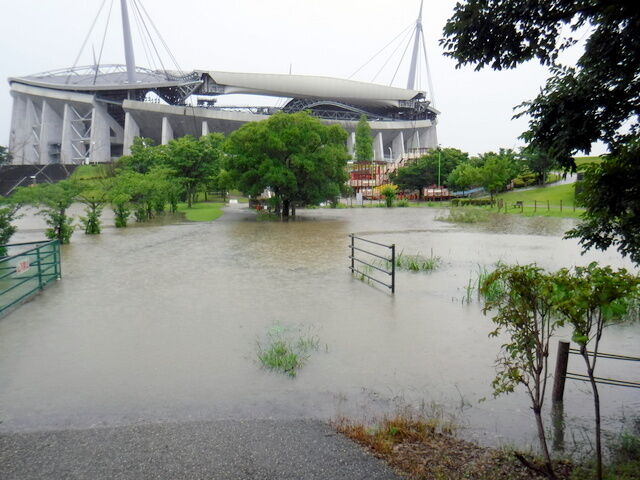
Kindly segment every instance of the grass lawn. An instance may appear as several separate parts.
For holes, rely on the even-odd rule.
[[[188,208],[186,203],[178,203],[178,212],[185,214],[186,219],[190,221],[202,222],[215,220],[223,215],[222,207],[225,205],[221,203],[200,202],[202,203],[193,203],[192,208]]]
[[[558,207],[562,199],[563,206],[568,206],[573,207],[575,199],[574,196],[574,184],[558,185],[538,188],[522,191],[513,191],[500,194],[496,197],[502,199],[509,204],[510,208],[516,201],[521,201],[526,205],[533,205],[536,200],[539,204],[544,203],[545,209],[547,200],[553,206]]]
[[[575,162],[578,167],[588,164],[593,163],[600,163],[602,160],[602,158],[598,156],[591,156],[587,157],[574,157]]]

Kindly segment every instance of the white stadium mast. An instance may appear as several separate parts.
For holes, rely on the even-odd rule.
[[[129,18],[127,4],[127,0],[121,0],[121,8],[123,31],[125,58],[127,70],[127,77],[129,84],[135,84],[135,60],[133,48]]]
[[[424,56],[424,60],[427,74],[428,86],[431,103],[435,108],[435,101],[430,69],[429,66],[425,40],[422,25],[423,0],[421,2],[419,14],[415,24],[414,37],[414,43],[408,79],[407,85],[407,89],[412,90],[415,88],[418,71],[417,67],[420,51],[420,46],[422,46],[422,52]]]

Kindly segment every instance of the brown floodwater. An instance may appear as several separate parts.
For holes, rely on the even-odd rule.
[[[582,257],[576,241],[561,239],[573,220],[500,215],[487,224],[450,224],[434,219],[446,212],[436,209],[322,209],[301,211],[298,222],[258,222],[244,206],[233,206],[217,222],[192,223],[168,216],[154,223],[123,229],[107,227],[99,237],[75,232],[70,245],[63,247],[63,279],[0,320],[0,429],[7,431],[115,425],[154,421],[229,418],[334,418],[345,415],[363,419],[405,407],[453,417],[467,435],[488,443],[534,444],[536,428],[523,390],[494,400],[490,386],[501,338],[487,338],[492,326],[477,302],[464,304],[465,287],[478,269],[500,262],[536,263],[550,269],[595,261],[632,268],[616,251],[594,252]],[[348,233],[353,233],[384,243],[394,243],[406,254],[438,255],[443,261],[434,273],[398,273],[396,296],[352,277],[348,269]],[[320,345],[294,379],[261,368],[256,352],[275,325],[293,338],[314,336]],[[568,380],[564,402],[567,448],[582,441],[593,421],[589,385]],[[617,432],[640,411],[639,390],[600,386],[606,429]],[[601,351],[638,356],[640,324],[610,327],[605,334]],[[632,362],[599,361],[599,376],[639,381],[637,366]],[[30,213],[21,219],[15,241],[42,240],[44,223]],[[584,373],[580,357],[570,357],[570,370]],[[558,339],[570,339],[570,331],[561,331]],[[105,223],[111,223],[111,213],[105,210]]]

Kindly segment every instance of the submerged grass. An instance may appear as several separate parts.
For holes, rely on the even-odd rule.
[[[309,357],[311,351],[317,351],[319,348],[319,340],[317,336],[303,335],[299,332],[293,332],[289,329],[280,325],[275,325],[268,331],[266,341],[262,342],[258,341],[257,346],[258,350],[257,355],[259,361],[266,368],[283,373],[291,377],[295,377],[299,369],[305,364]]]
[[[444,217],[440,216],[435,218],[437,221],[441,221],[453,223],[476,223],[488,221],[490,213],[489,211],[478,207],[451,207],[448,216]]]
[[[471,273],[469,280],[463,289],[464,293],[460,303],[466,304],[470,304],[476,299],[479,301],[485,301],[489,302],[494,301],[506,293],[506,287],[503,282],[497,281],[492,283],[484,293],[481,292],[481,288],[493,271],[502,264],[498,262],[490,268],[483,265],[477,265],[476,271]]]
[[[431,480],[437,479],[502,480],[544,479],[522,465],[517,459],[514,452],[483,447],[459,438],[455,434],[455,427],[449,422],[445,422],[439,418],[399,414],[368,425],[342,418],[334,423],[336,430],[351,439],[369,448],[375,456],[383,459],[410,479]],[[567,479],[572,466],[566,462],[559,462],[556,466],[560,478]]]
[[[441,262],[441,258],[433,254],[433,250],[431,250],[429,258],[419,254],[415,255],[407,255],[402,252],[396,257],[396,267],[402,270],[407,270],[417,272],[430,272],[436,270],[439,266]]]

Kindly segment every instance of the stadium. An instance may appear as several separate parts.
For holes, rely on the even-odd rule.
[[[378,167],[366,171],[386,172],[426,149],[438,146],[436,127],[438,112],[425,92],[414,89],[418,60],[422,51],[426,57],[420,14],[414,28],[412,62],[406,88],[321,76],[247,73],[195,70],[188,72],[162,69],[154,70],[136,66],[129,27],[127,0],[121,0],[126,64],[79,66],[9,79],[13,105],[9,147],[13,166],[30,166],[35,175],[25,175],[20,183],[36,177],[50,165],[73,166],[89,163],[105,163],[129,153],[135,136],[150,137],[157,143],[165,144],[174,138],[186,135],[200,136],[212,132],[230,133],[246,123],[265,119],[277,112],[293,113],[304,110],[326,122],[341,125],[349,134],[347,148],[353,154],[356,124],[361,115],[367,116],[373,134],[374,156],[372,164]],[[281,106],[217,106],[219,97],[236,94],[279,98]],[[361,182],[368,175],[355,173]],[[369,177],[369,187],[379,181]],[[128,0],[135,5],[141,0]]]

